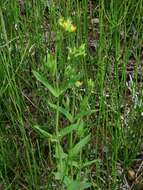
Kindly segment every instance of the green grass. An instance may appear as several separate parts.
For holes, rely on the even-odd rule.
[[[95,1],[87,0],[67,0],[31,1],[27,0],[18,2],[14,0],[1,0],[0,5],[0,94],[0,187],[7,190],[37,190],[41,189],[50,190],[65,189],[70,190],[95,189],[99,190],[106,189],[112,190],[121,189],[121,185],[127,176],[128,169],[134,167],[134,161],[141,152],[143,125],[142,115],[143,111],[142,71],[143,11],[143,1],[128,0],[116,2],[112,0],[108,1],[100,0]],[[123,173],[119,176],[119,166]],[[130,186],[134,186],[134,182],[129,182]],[[129,68],[134,64],[133,70]],[[60,23],[59,18],[63,18]]]

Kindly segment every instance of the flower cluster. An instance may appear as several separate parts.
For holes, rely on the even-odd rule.
[[[76,81],[75,86],[79,88],[80,87],[82,86],[83,82],[79,81]]]
[[[76,30],[76,26],[73,25],[71,19],[68,18],[66,21],[62,16],[59,20],[59,23],[62,28],[66,31],[71,32],[75,32]]]

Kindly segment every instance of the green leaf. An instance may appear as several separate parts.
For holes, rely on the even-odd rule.
[[[84,110],[87,109],[88,105],[89,97],[89,95],[84,97],[83,98],[80,103],[80,110]]]
[[[78,127],[77,132],[76,134],[78,135],[76,136],[83,137],[85,132],[87,129],[85,126],[83,121],[81,121],[81,125]]]
[[[69,166],[73,166],[77,168],[78,169],[82,168],[83,169],[85,167],[87,167],[98,162],[98,163],[101,162],[100,159],[93,160],[89,161],[87,161],[84,163],[79,164],[79,162],[73,160],[73,157],[70,161],[70,158],[68,164]]]
[[[68,164],[70,167],[73,166],[78,169],[80,169],[80,167],[79,162],[73,161],[75,160],[70,160],[68,163]]]
[[[34,125],[33,128],[37,130],[39,130],[37,131],[41,133],[39,134],[41,134],[48,139],[49,139],[54,142],[57,142],[57,140],[53,135],[42,129],[41,129],[39,125]]]
[[[61,180],[65,185],[65,186],[69,187],[67,186],[71,183],[71,179],[67,176],[66,175],[64,170],[64,172],[60,171],[56,172],[54,172],[55,178],[57,180]]]
[[[68,190],[77,190],[81,189],[80,186],[80,182],[78,181],[72,181],[70,185],[68,186]]]
[[[64,114],[66,118],[72,123],[73,122],[73,118],[71,114],[65,109],[60,106],[58,106],[54,104],[49,102],[50,107],[51,107],[56,110],[57,110],[63,114],[63,116]]]
[[[91,187],[92,184],[85,181],[81,181],[75,180],[74,181],[73,180],[69,186],[68,185],[68,190],[84,190],[90,187]]]
[[[41,82],[55,97],[59,97],[60,96],[59,89],[53,88],[49,83],[46,78],[42,76],[42,75],[35,71],[33,71],[33,73],[37,80]]]
[[[55,157],[59,159],[63,159],[67,158],[67,154],[65,153],[64,152],[64,151],[61,145],[57,144],[59,145],[56,145],[56,150]]]
[[[90,139],[90,135],[89,135],[84,138],[79,142],[71,149],[70,148],[69,155],[71,157],[73,157],[77,155],[82,149],[89,141]]]
[[[66,127],[60,130],[59,135],[60,138],[62,138],[70,133],[74,130],[77,130],[80,124],[76,123],[77,124],[73,124]]]
[[[55,178],[57,180],[62,180],[63,178],[63,173],[61,172],[54,172]]]
[[[78,113],[74,119],[75,121],[82,118],[86,116],[90,116],[92,114],[96,112],[96,110],[89,110],[85,111],[81,111],[79,114]]]
[[[53,76],[55,76],[57,67],[56,60],[57,59],[53,58],[55,57],[50,54],[47,54],[47,55],[44,60],[44,65],[52,75]]]
[[[72,88],[74,86],[76,81],[79,80],[79,76],[75,76],[69,79],[67,79],[67,80],[63,85],[60,90],[60,94],[64,93],[67,89]]]
[[[92,186],[92,184],[88,182],[84,181],[81,183],[81,190],[84,190]]]
[[[82,168],[89,166],[95,163],[100,162],[100,160],[98,159],[94,160],[85,162],[82,166]]]

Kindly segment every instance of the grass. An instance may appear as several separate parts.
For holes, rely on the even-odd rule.
[[[13,0],[9,1],[0,0],[0,61],[0,140],[0,188],[8,190],[19,189],[31,190],[48,189],[66,189],[70,190],[95,189],[123,189],[124,184],[129,189],[134,189],[136,185],[135,179],[129,180],[129,173],[130,169],[134,170],[139,185],[142,185],[142,169],[133,163],[140,154],[141,156],[142,146],[143,118],[142,93],[142,56],[143,2],[132,0],[116,2],[112,0],[108,1],[101,0],[93,1],[89,0],[45,1],[17,1]]]

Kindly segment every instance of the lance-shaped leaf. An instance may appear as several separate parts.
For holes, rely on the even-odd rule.
[[[56,142],[57,140],[53,135],[42,129],[41,129],[39,125],[34,125],[33,128],[35,129],[42,135],[46,138],[51,140],[52,142]]]
[[[52,87],[51,84],[50,85],[46,78],[42,76],[42,75],[35,71],[33,71],[33,73],[37,80],[41,82],[55,97],[59,97],[60,96],[59,89],[57,88]]]
[[[79,114],[78,113],[74,119],[75,121],[82,118],[86,116],[90,116],[92,114],[96,112],[96,110],[84,110],[86,111],[81,111]]]
[[[59,138],[63,138],[65,136],[69,134],[74,130],[78,130],[78,128],[79,128],[81,124],[77,123],[75,124],[73,124],[66,127],[60,130],[59,134]]]
[[[64,93],[67,89],[72,88],[75,84],[78,79],[79,81],[79,76],[78,75],[73,77],[69,78],[71,79],[66,79],[68,80],[64,83],[63,84],[59,91],[60,91],[60,94]]]
[[[64,151],[61,145],[59,144],[56,146],[55,157],[59,159],[63,159],[67,158],[67,155]],[[63,167],[60,162],[60,167],[62,167],[64,171],[65,167],[65,165],[63,161]],[[61,171],[61,168],[60,169]]]
[[[90,135],[87,136],[80,141],[71,149],[70,148],[69,155],[71,157],[77,156],[77,155],[82,149],[89,141],[90,139]]]
[[[102,161],[99,159],[94,160],[96,159],[89,161],[88,161],[84,163],[83,162],[82,168],[87,167],[95,163],[100,162]]]
[[[84,190],[92,186],[92,184],[88,182],[84,181],[81,181],[75,180],[71,182],[68,186],[68,190],[80,190],[78,189],[83,190]]]
[[[73,118],[71,114],[65,109],[60,106],[58,106],[54,104],[49,102],[50,107],[51,107],[56,110],[57,110],[63,114],[63,116],[64,114],[66,118],[72,123],[73,122]]]

